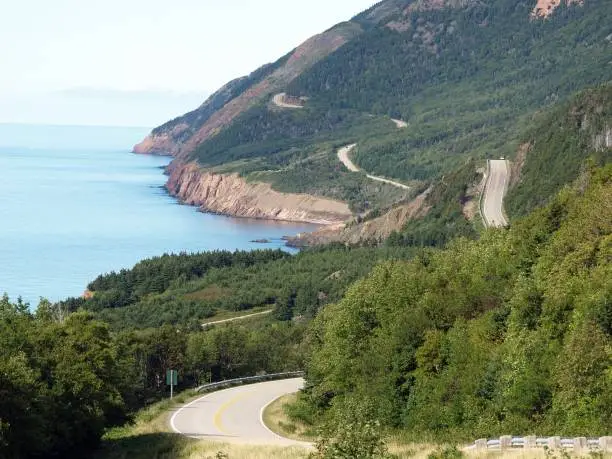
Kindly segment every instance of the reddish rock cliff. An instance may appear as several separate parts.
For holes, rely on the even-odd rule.
[[[228,175],[211,173],[193,163],[182,164],[175,161],[169,168],[170,176],[166,186],[170,194],[187,204],[197,206],[204,211],[232,216],[288,221],[316,223],[325,225],[342,223],[353,215],[347,204],[338,201],[301,194],[280,193],[272,189],[270,185],[265,183],[250,183],[235,174]]]

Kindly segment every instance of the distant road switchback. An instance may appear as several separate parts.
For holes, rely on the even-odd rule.
[[[300,445],[307,446],[311,444],[281,437],[270,430],[263,423],[263,411],[270,403],[282,396],[297,392],[303,387],[304,381],[301,377],[293,379],[272,381],[235,387],[208,394],[179,408],[171,418],[170,425],[175,432],[192,438],[226,442],[234,442],[248,444],[288,446]]]
[[[299,103],[301,104],[291,102],[291,98],[285,93],[279,93],[273,97],[273,103],[277,106],[281,108],[298,109],[303,108],[303,103]]]
[[[503,206],[503,201],[507,191],[509,180],[509,164],[507,160],[488,160],[488,175],[484,191],[481,210],[484,222],[487,227],[504,227],[509,224],[505,216]]]
[[[355,148],[356,144],[346,146],[338,150],[338,156],[339,160],[343,163],[348,170],[352,172],[359,172],[360,170],[352,161],[349,157],[349,153]],[[389,184],[393,186],[407,190],[411,187],[395,181],[380,177],[367,174],[366,175],[369,179]]]

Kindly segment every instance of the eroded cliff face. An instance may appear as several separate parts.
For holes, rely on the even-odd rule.
[[[537,0],[537,3],[535,7],[532,12],[532,18],[546,18],[550,16],[562,3],[566,3],[569,7],[573,4],[579,5],[583,5],[584,0],[564,0],[564,2],[561,0]]]
[[[166,186],[170,194],[187,204],[197,206],[203,211],[232,216],[287,221],[315,223],[325,225],[340,224],[353,216],[347,204],[343,202],[301,194],[280,193],[272,189],[270,185],[265,183],[249,183],[237,174],[216,174],[201,168],[196,163],[181,163],[176,161],[167,169],[170,175]]]
[[[330,225],[311,233],[303,233],[288,239],[288,245],[296,247],[314,246],[338,242],[351,245],[365,243],[379,243],[385,240],[395,231],[401,231],[408,220],[425,217],[431,208],[426,204],[426,199],[432,189],[428,189],[410,202],[396,207],[379,217],[360,223],[341,224]]]

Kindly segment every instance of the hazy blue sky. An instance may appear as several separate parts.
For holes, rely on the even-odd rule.
[[[373,4],[374,0],[166,0],[12,0],[4,2],[0,16],[0,122],[133,125],[153,126],[195,107],[210,93],[229,80],[248,73],[263,64],[275,60],[309,37],[353,16]]]

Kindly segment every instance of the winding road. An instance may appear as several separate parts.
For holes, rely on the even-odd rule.
[[[213,321],[204,323],[202,325],[204,328],[220,324],[233,322],[247,319],[272,313],[275,310],[272,309],[264,311],[245,315],[244,315],[226,319]]]
[[[339,160],[343,163],[348,170],[352,172],[360,172],[360,170],[352,161],[349,157],[349,153],[355,148],[356,144],[352,144],[344,147],[338,150],[338,156]],[[389,184],[396,187],[401,188],[409,191],[410,187],[401,183],[395,181],[372,175],[366,174],[369,179]]]
[[[288,446],[297,445],[308,447],[309,443],[296,441],[279,436],[266,427],[263,422],[263,413],[265,408],[276,399],[285,395],[297,392],[303,387],[304,381],[301,377],[292,379],[272,381],[235,387],[208,394],[185,405],[177,410],[171,418],[170,425],[174,432],[193,438],[247,444]]]
[[[286,102],[286,93],[278,93],[280,94],[276,94],[273,98],[273,103],[277,106],[281,108],[298,109],[304,108],[303,107],[303,105],[294,104]]]
[[[504,227],[509,224],[504,214],[503,201],[507,191],[509,179],[509,166],[507,160],[488,160],[488,175],[484,191],[482,202],[482,215],[486,227]]]

